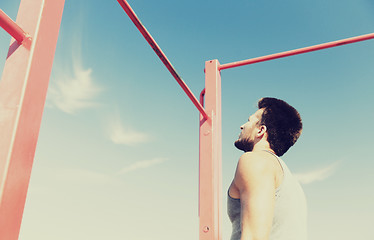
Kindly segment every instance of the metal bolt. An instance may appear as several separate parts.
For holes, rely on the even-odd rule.
[[[206,225],[203,229],[204,234],[205,233],[209,232],[209,227],[207,226]]]
[[[210,131],[205,131],[207,132],[204,132],[205,137],[206,136],[210,134]]]

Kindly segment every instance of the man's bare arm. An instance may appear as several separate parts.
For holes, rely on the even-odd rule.
[[[267,153],[255,152],[243,154],[239,161],[234,182],[240,193],[241,209],[241,215],[242,231],[241,240],[268,240],[272,223],[274,210],[275,194],[276,183],[275,180],[275,168],[273,159],[269,158]]]

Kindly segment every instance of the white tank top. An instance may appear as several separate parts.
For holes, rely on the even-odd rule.
[[[305,195],[299,183],[282,160],[273,153],[269,152],[276,157],[282,167],[284,176],[281,185],[276,190],[274,213],[272,225],[269,240],[307,240],[307,208]],[[240,240],[241,234],[241,213],[240,215],[241,208],[240,199],[234,199],[228,194],[227,208],[229,217],[232,223],[232,231],[231,240]]]

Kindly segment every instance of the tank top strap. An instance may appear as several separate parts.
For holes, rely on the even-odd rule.
[[[262,150],[265,151],[273,155],[278,161],[282,169],[283,175],[286,177],[291,174],[290,171],[287,166],[281,158],[276,155],[276,154],[272,152],[267,150]]]
[[[262,150],[269,153],[275,157],[278,161],[284,171],[285,166],[284,162],[279,158],[281,157],[279,157],[274,153],[268,150]]]

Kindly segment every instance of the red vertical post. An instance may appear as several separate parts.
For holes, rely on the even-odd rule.
[[[200,113],[200,125],[199,170],[199,215],[200,219],[199,228],[199,240],[221,240],[221,213],[222,185],[221,174],[222,170],[221,129],[221,80],[218,60],[206,61],[205,70],[205,110],[210,118],[204,118]]]
[[[18,238],[34,156],[46,95],[63,10],[65,0],[21,0],[16,23],[24,31],[31,36],[30,44],[22,45],[12,39],[0,84],[0,130],[1,134],[0,143],[0,239],[9,240],[14,240]]]

